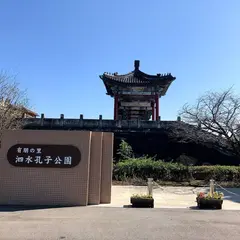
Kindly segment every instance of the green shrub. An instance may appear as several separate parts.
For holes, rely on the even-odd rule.
[[[156,180],[182,181],[188,179],[189,177],[189,172],[187,167],[181,164],[175,163],[168,163],[161,161],[155,161],[150,158],[146,159],[140,158],[142,159],[130,159],[123,161],[125,162],[120,162],[115,165],[113,172],[113,176],[115,180],[123,180],[126,178],[131,178],[135,177],[145,179],[149,178],[153,178]]]
[[[236,166],[222,166],[216,165],[214,166],[197,166],[191,167],[192,173],[193,178],[197,180],[208,180],[213,179],[217,181],[228,181],[239,182],[240,180],[240,167]]]
[[[127,159],[135,157],[134,156],[133,151],[131,145],[128,144],[125,140],[121,140],[121,143],[120,143],[118,151],[117,150],[117,155],[119,155],[119,159],[122,161]]]
[[[145,180],[148,178],[153,178],[156,182],[156,180],[167,181],[176,181],[174,182],[187,181],[192,179],[199,180],[207,180],[213,179],[220,182],[225,181],[240,182],[240,167],[236,166],[194,166],[188,167],[184,165],[177,163],[158,161],[154,160],[150,158],[144,158],[136,159],[132,158],[118,163],[114,166],[113,173],[113,179],[122,181],[128,178],[140,178]]]

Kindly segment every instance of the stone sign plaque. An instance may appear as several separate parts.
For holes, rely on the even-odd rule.
[[[7,158],[10,164],[17,167],[41,167],[64,168],[71,168],[77,166],[80,162],[81,158],[81,154],[78,148],[72,145],[55,145],[33,144],[16,144],[9,149],[7,154]]]

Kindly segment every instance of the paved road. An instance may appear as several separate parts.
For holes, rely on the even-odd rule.
[[[142,209],[120,208],[88,207],[75,207],[73,208],[64,208],[20,211],[0,211],[0,239],[3,240],[33,240],[91,240],[118,240],[129,239],[148,240],[152,239],[171,240],[210,240],[240,240],[240,211],[205,211],[185,209]]]

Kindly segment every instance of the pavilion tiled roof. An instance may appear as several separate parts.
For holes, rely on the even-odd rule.
[[[135,61],[135,69],[127,74],[119,75],[116,73],[113,74],[105,72],[102,76],[101,74],[100,77],[103,81],[107,90],[108,94],[112,95],[111,86],[118,85],[139,86],[143,86],[150,85],[154,86],[158,85],[166,90],[169,86],[176,78],[171,75],[171,73],[163,74],[150,75],[143,72],[139,70],[139,61]]]
[[[160,84],[167,81],[172,81],[176,78],[169,73],[167,74],[149,75],[148,75],[144,73],[139,70],[135,70],[125,75],[121,75],[105,73],[99,77],[103,78],[101,79],[108,79],[119,83],[134,84]]]

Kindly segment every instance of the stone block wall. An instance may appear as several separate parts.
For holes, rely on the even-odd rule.
[[[0,151],[0,205],[36,205],[73,206],[104,203],[111,203],[112,168],[113,148],[113,133],[108,133],[85,131],[70,131],[38,130],[17,130],[15,131],[8,131],[4,132]],[[53,145],[72,145],[80,149],[81,157],[80,163],[76,166],[71,168],[52,168],[38,166],[34,167],[20,166],[14,166],[8,161],[7,157],[8,149],[17,144]],[[11,159],[13,162],[15,159]]]

